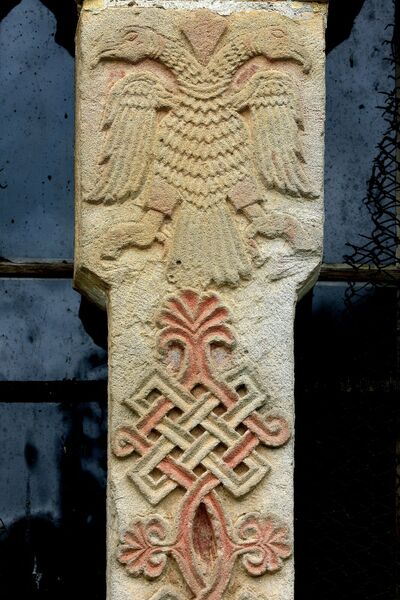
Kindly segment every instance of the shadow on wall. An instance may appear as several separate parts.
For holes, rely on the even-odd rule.
[[[328,53],[344,41],[350,36],[354,22],[361,10],[364,4],[365,0],[347,0],[344,4],[343,0],[329,0],[329,4],[328,23],[326,35],[326,51]]]
[[[78,18],[77,0],[38,0],[52,12],[56,18],[57,26],[54,39],[56,43],[65,48],[73,57],[75,49],[75,34]],[[0,11],[0,21],[8,15],[10,11],[24,0],[1,0]]]
[[[296,416],[295,524],[296,598],[312,600],[392,600],[396,599],[396,502],[394,485],[396,474],[395,453],[396,433],[397,394],[332,392],[325,393],[297,393],[296,404],[302,406]]]
[[[32,514],[28,493],[24,517],[15,521],[8,527],[0,527],[0,587],[2,600],[21,598],[28,600],[84,600],[105,600],[105,537],[104,533],[105,515],[106,449],[106,409],[96,403],[72,403],[60,403],[57,408],[61,411],[64,433],[59,437],[58,452],[58,481],[60,502],[58,519],[48,514]],[[31,473],[40,465],[40,455],[31,444],[25,451],[25,459]]]
[[[296,401],[295,498],[296,597],[300,600],[395,600],[396,596],[396,442],[400,420],[398,381],[396,374],[396,333],[397,303],[396,288],[363,290],[361,298],[347,311],[344,305],[345,284],[318,284],[297,306],[295,329]]]

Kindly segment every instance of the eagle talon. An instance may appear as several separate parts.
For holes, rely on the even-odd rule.
[[[253,224],[254,228],[258,234],[270,239],[274,239],[280,237],[288,239],[288,233],[289,225],[285,218],[281,219],[277,219],[274,214],[274,216],[269,216],[265,215],[265,217],[257,220]]]
[[[117,251],[111,251],[102,253],[101,255],[101,259],[109,261],[117,260],[120,256],[123,253],[119,250],[115,250]]]
[[[246,236],[251,242],[257,234],[258,232],[258,230],[255,224],[254,223],[250,223],[246,226],[245,233]]]
[[[167,238],[167,236],[163,233],[159,232],[159,234],[158,232],[155,238],[155,241],[160,242],[158,243],[164,244],[166,242]]]
[[[282,238],[290,244],[294,244],[297,236],[297,232],[302,229],[301,225],[295,218],[280,212],[270,210],[266,211],[259,203],[254,203],[244,208],[244,212],[249,220],[248,231],[253,237],[257,234],[270,239]]]
[[[114,226],[106,235],[101,256],[104,260],[116,260],[126,248],[133,247],[146,248],[152,245],[155,240],[163,241],[164,236],[159,230],[163,220],[163,214],[150,210],[145,212],[139,222],[134,222],[122,223]]]
[[[272,212],[254,217],[248,229],[253,231],[257,234],[271,240],[280,238],[298,250],[304,250],[308,251],[313,249],[313,237],[310,231],[295,218],[291,216],[280,213],[275,213]]]
[[[156,210],[148,209],[143,215],[139,222],[130,225],[130,229],[131,245],[143,248],[149,247],[157,239],[163,235],[159,230],[164,220],[164,215]]]

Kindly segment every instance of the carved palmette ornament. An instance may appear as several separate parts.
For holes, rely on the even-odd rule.
[[[144,65],[140,71],[124,75],[111,87],[106,101],[102,126],[103,145],[98,162],[95,186],[85,196],[88,203],[109,205],[131,201],[142,207],[142,215],[134,221],[117,226],[105,237],[103,259],[117,259],[124,249],[134,246],[146,248],[162,238],[160,230],[166,220],[172,219],[173,230],[168,245],[168,271],[170,282],[236,284],[252,274],[256,234],[270,239],[281,238],[298,251],[313,251],[305,228],[291,215],[265,209],[264,201],[268,199],[268,189],[294,199],[312,199],[316,196],[304,159],[301,140],[302,116],[298,79],[309,75],[312,64],[301,37],[298,24],[276,13],[250,34],[245,27],[231,30],[227,20],[208,11],[198,11],[178,22],[172,34],[138,16],[136,23],[118,27],[111,40],[100,39],[93,50],[92,67],[110,61]],[[154,63],[169,71],[174,84],[170,84],[149,66]],[[263,68],[252,62],[246,71],[246,64],[258,57],[264,57]]]

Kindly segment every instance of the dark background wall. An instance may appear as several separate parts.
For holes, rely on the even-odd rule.
[[[79,298],[68,279],[0,279],[0,598],[36,600],[74,598],[105,599],[106,376],[106,316]],[[296,325],[296,592],[298,600],[396,600],[396,446],[399,390],[398,375],[398,293],[395,286],[357,288],[358,295],[345,305],[347,283],[320,283],[298,306]],[[5,259],[73,259],[73,42],[77,12],[73,0],[3,0],[0,9],[0,76],[2,95],[0,114],[0,255]],[[392,90],[394,70],[390,45],[383,43],[393,36],[394,4],[389,0],[332,0],[327,36],[326,205],[325,262],[342,262],[349,242],[358,243],[360,234],[370,235],[374,228],[364,203],[377,149],[387,127],[383,117],[381,93]]]

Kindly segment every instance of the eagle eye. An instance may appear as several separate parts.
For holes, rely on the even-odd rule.
[[[283,38],[285,36],[285,32],[281,29],[273,29],[272,32],[271,32],[274,37],[279,38]]]

